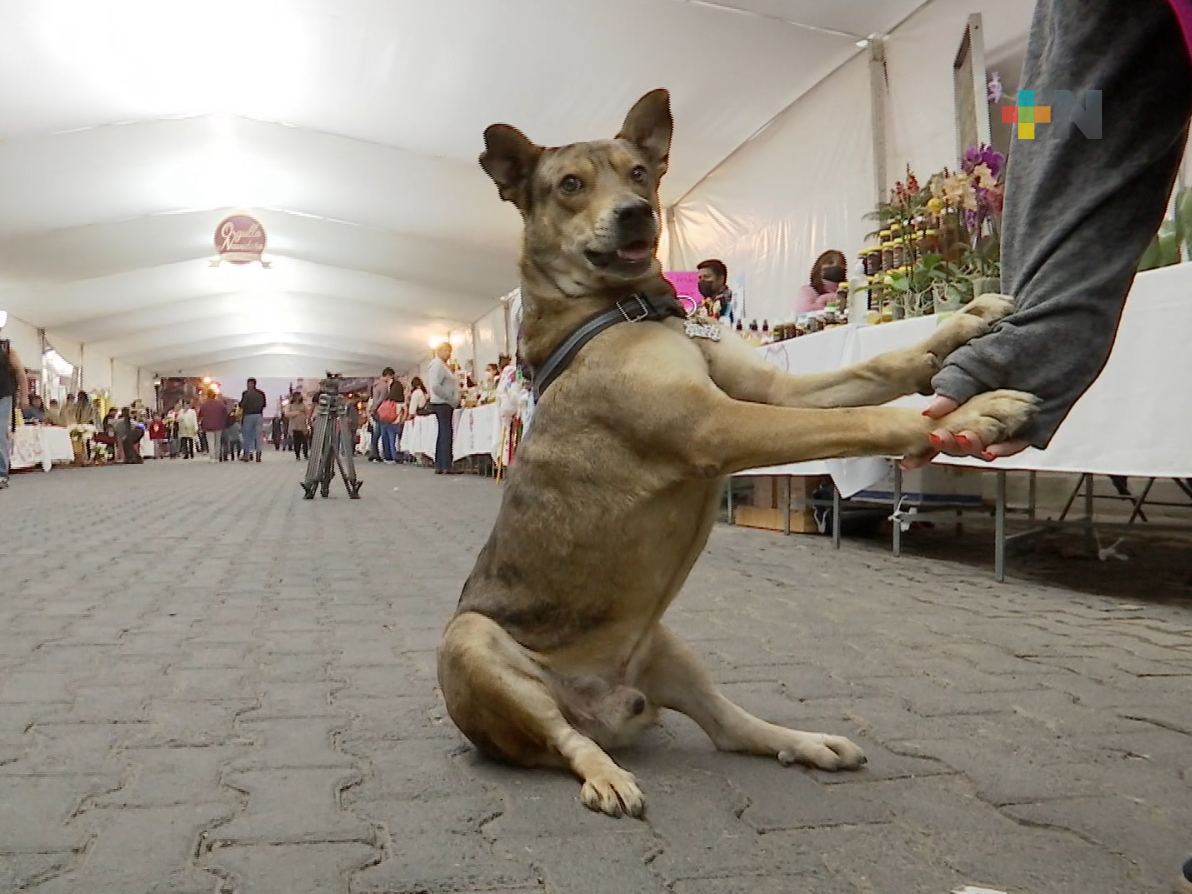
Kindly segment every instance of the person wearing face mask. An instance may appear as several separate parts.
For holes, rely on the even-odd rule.
[[[732,322],[734,312],[733,294],[727,283],[727,268],[723,261],[715,259],[700,261],[697,266],[698,276],[698,287],[703,300],[703,310],[713,318]]]
[[[812,267],[809,285],[801,287],[795,297],[795,314],[805,314],[824,309],[833,299],[840,284],[847,280],[846,258],[842,252],[830,249],[819,256]]]

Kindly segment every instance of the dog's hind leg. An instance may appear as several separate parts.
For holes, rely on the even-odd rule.
[[[632,774],[618,766],[601,747],[568,723],[543,677],[543,672],[522,647],[493,620],[473,612],[463,612],[448,624],[438,651],[438,677],[449,714],[462,732],[477,748],[496,759],[527,767],[556,767],[569,769],[582,780],[581,799],[588,808],[614,816],[641,816],[645,802]]]
[[[678,711],[692,718],[709,736],[718,750],[775,757],[785,765],[800,763],[827,770],[854,769],[865,763],[865,756],[859,747],[844,737],[789,729],[760,720],[734,704],[721,694],[691,648],[671,630],[659,623],[652,637],[649,655],[634,683],[657,706]]]

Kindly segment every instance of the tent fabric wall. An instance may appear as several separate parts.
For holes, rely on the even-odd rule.
[[[815,257],[824,249],[837,248],[849,255],[850,271],[872,225],[864,216],[874,207],[874,169],[868,55],[862,53],[836,70],[716,169],[669,211],[673,220],[664,267],[675,270],[690,269],[704,257],[719,257],[729,265],[731,278],[743,286],[746,319],[779,319],[791,314],[794,291],[806,282]],[[986,62],[992,70],[1000,59],[1021,59],[1035,0],[935,0],[913,14],[886,38],[885,155],[887,187],[904,176],[907,165],[922,178],[957,161],[952,65],[971,13],[982,12]],[[1016,90],[1016,71],[1006,89]]]
[[[961,42],[969,15],[980,11],[983,18],[983,36],[987,66],[995,70],[998,60],[1020,55],[1025,45],[1035,0],[934,0],[907,19],[887,37],[885,50],[888,91],[886,98],[886,170],[890,181],[902,180],[908,164],[921,180],[944,167],[957,165],[956,120],[952,65]],[[1004,85],[1009,92],[1017,89],[1016,71]]]
[[[112,385],[111,386],[113,404],[126,405],[130,404],[138,397],[138,372],[137,368],[116,360],[111,360]]]
[[[474,324],[475,340],[475,353],[477,370],[481,372],[487,364],[497,362],[499,356],[506,351],[506,328],[505,305],[501,303]]]
[[[41,336],[37,328],[15,317],[10,315],[4,327],[0,332],[0,338],[8,340],[26,368],[40,370],[42,363],[42,353]]]
[[[83,369],[82,377],[84,390],[91,391],[111,390],[113,383],[112,361],[110,357],[84,345],[82,349]]]
[[[705,257],[720,257],[730,269],[730,280],[744,289],[744,318],[774,321],[794,314],[793,294],[808,280],[812,262],[823,251],[833,247],[854,255],[872,225],[863,218],[874,206],[873,148],[868,55],[862,51],[792,106],[718,168],[673,208],[674,230],[668,268],[687,271]]]
[[[81,343],[52,331],[46,333],[46,341],[63,359],[77,367],[81,364],[83,347]]]

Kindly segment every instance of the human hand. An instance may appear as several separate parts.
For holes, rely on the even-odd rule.
[[[906,471],[926,466],[940,453],[955,456],[977,456],[989,461],[1002,457],[1011,456],[1021,452],[1031,445],[1027,440],[1015,439],[985,446],[977,434],[971,431],[963,431],[954,435],[943,427],[931,432],[930,439],[934,449],[924,454],[903,459],[901,466]],[[933,419],[940,419],[957,410],[959,405],[950,399],[936,395],[923,412],[924,416]]]

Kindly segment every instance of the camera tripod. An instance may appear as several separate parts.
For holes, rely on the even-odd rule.
[[[341,375],[328,373],[326,379],[321,380],[305,479],[302,484],[304,499],[312,500],[317,488],[323,498],[329,497],[331,483],[337,468],[350,499],[358,499],[362,483],[357,479],[354,464],[354,444],[347,440],[355,435],[347,424],[347,407],[340,391]]]

